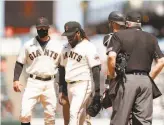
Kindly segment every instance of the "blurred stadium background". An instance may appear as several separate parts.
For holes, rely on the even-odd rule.
[[[102,65],[101,84],[101,92],[103,92],[105,75],[106,73],[106,60],[105,49],[102,44],[103,36],[111,31],[108,27],[107,18],[110,12],[115,10],[120,11],[126,14],[129,11],[134,10],[139,12],[142,14],[143,24],[142,29],[155,35],[158,39],[159,44],[162,51],[164,52],[164,0],[153,1],[143,0],[94,0],[88,1],[78,0],[38,1],[10,1],[0,0],[0,39],[1,71],[1,125],[18,125],[18,121],[20,112],[21,97],[22,93],[15,93],[12,88],[13,72],[14,66],[16,59],[16,55],[18,54],[19,50],[25,42],[36,35],[35,24],[36,19],[41,16],[44,16],[48,18],[51,24],[51,36],[55,38],[56,42],[64,42],[67,40],[59,35],[64,31],[64,25],[67,21],[74,20],[80,22],[84,28],[88,35],[91,41],[96,45],[100,55],[103,66]],[[158,98],[154,100],[154,104],[153,125],[164,125],[164,95]],[[109,125],[109,121],[111,114],[112,109],[110,108],[106,110],[102,110],[100,114],[96,118],[92,119],[93,125]],[[43,110],[41,104],[36,104],[33,115],[32,124],[39,125],[43,125]],[[162,92],[164,94],[164,71],[154,80]],[[62,108],[59,104],[57,108],[56,119],[57,117],[56,124],[58,125],[63,125],[62,112],[61,113]],[[25,85],[27,84],[25,79],[26,75],[24,72],[21,77],[21,82]]]

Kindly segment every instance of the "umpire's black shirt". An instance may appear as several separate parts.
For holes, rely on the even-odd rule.
[[[149,33],[148,33],[136,28],[129,28],[131,29],[122,30],[116,33],[114,33],[112,37],[110,42],[107,47],[107,54],[111,51],[113,51],[117,53],[117,54],[120,52],[125,52],[129,54],[130,56],[126,72],[131,72],[136,70],[148,72],[148,73],[150,72],[152,63],[154,58],[160,58],[164,56],[161,51],[159,47],[157,39],[152,35]]]

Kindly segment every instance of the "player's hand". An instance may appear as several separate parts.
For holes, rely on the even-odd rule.
[[[67,102],[64,97],[65,96],[61,91],[59,94],[59,104],[61,105],[65,105]]]
[[[11,101],[12,100],[6,100],[5,103],[5,107],[8,112],[13,113],[13,105]]]
[[[13,88],[15,92],[21,92],[22,86],[22,84],[18,81],[14,81],[13,84]]]

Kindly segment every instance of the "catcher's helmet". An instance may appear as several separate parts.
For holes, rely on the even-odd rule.
[[[114,11],[110,13],[108,17],[108,20],[109,22],[112,21],[120,25],[125,25],[125,16],[121,13],[118,11]]]

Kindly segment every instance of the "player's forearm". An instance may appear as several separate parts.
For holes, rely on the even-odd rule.
[[[19,81],[19,78],[22,72],[23,68],[23,64],[22,64],[18,62],[16,62],[14,72],[14,76],[13,81]]]
[[[93,79],[95,86],[95,92],[100,92],[100,74],[101,66],[99,65],[100,66],[96,66],[92,68]]]
[[[108,75],[110,78],[110,79],[115,77],[115,66],[116,60],[114,56],[109,56],[108,59]]]
[[[162,59],[158,59],[157,63],[153,68],[150,73],[150,77],[153,79],[155,79],[158,74],[160,73],[164,66],[164,58],[160,58]]]

